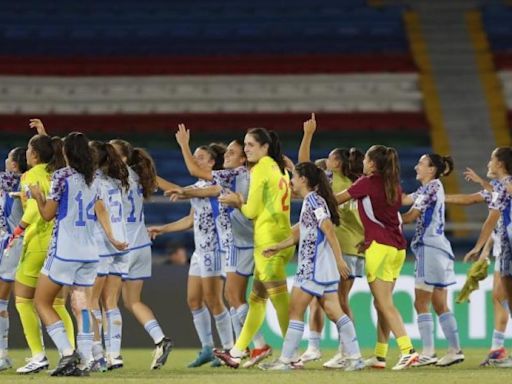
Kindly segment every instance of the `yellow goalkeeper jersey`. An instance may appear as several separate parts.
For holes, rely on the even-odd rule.
[[[265,156],[259,160],[257,164],[251,169],[250,182],[250,186],[247,201],[241,208],[242,213],[254,222],[254,245],[256,249],[266,246],[276,244],[287,238],[291,235],[290,212],[291,197],[290,180],[288,173],[282,174],[278,165],[271,157]]]

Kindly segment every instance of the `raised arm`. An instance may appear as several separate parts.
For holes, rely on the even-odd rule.
[[[315,114],[311,113],[311,118],[303,123],[303,127],[304,131],[302,140],[299,149],[298,159],[299,163],[302,162],[307,162],[311,161],[310,150],[313,136],[316,129],[316,125]]]
[[[189,140],[190,142],[190,133],[183,123],[178,125],[178,130],[175,136],[178,143],[181,149],[184,160],[187,168],[190,174],[195,177],[206,180],[213,180],[212,170],[205,170],[199,167],[199,166],[196,162],[190,149]]]
[[[36,129],[37,133],[38,134],[44,136],[48,136],[48,135],[43,124],[41,120],[36,118],[34,118],[29,120],[29,127],[32,128]]]

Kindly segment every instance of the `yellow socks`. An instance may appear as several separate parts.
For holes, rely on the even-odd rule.
[[[407,336],[403,336],[396,339],[397,343],[402,355],[409,354],[411,350],[413,350],[414,349],[410,338],[406,335]]]
[[[375,345],[375,350],[374,352],[376,357],[382,359],[386,359],[388,351],[388,345],[387,343],[383,343],[377,342],[376,347]]]
[[[57,313],[62,321],[69,341],[74,350],[75,347],[75,340],[74,327],[72,319],[70,315],[65,306],[65,299],[61,298],[55,298],[53,304],[53,308]]]
[[[32,301],[34,300],[16,296],[15,301],[15,305],[19,315],[27,343],[33,356],[44,353],[44,348],[42,340],[41,326],[39,318]]]
[[[267,289],[268,294],[271,301],[276,311],[283,339],[285,336],[288,328],[289,318],[289,296],[286,284],[278,287]]]
[[[253,292],[251,292],[248,302],[249,304],[249,309],[242,329],[239,337],[236,342],[235,346],[238,350],[243,351],[248,347],[253,338],[259,330],[264,321],[265,317],[266,309],[266,299],[258,296]]]

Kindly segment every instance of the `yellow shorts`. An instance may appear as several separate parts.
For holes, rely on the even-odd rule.
[[[293,256],[295,248],[293,247],[288,248],[279,252],[275,255],[271,257],[265,257],[262,253],[266,247],[255,248],[254,255],[255,264],[254,269],[254,279],[263,282],[268,282],[283,281],[287,279],[286,268],[287,264]]]
[[[388,282],[393,282],[399,277],[406,255],[406,250],[399,250],[394,247],[378,243],[373,241],[367,249],[365,253],[365,270],[368,282],[371,283],[377,279]]]
[[[19,282],[24,285],[34,288],[36,287],[39,275],[45,261],[47,253],[46,251],[27,251],[22,254],[16,273],[15,280]]]

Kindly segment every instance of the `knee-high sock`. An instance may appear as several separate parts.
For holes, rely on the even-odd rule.
[[[287,286],[283,285],[278,287],[268,289],[269,298],[273,305],[276,311],[282,335],[284,337],[288,328],[289,318],[289,296]]]
[[[217,330],[223,349],[232,349],[234,341],[233,338],[233,329],[229,313],[226,308],[222,313],[214,316],[216,326]]]
[[[281,359],[282,360],[287,363],[294,361],[302,338],[304,330],[304,321],[291,320],[288,327],[282,348]]]
[[[40,321],[33,304],[33,300],[31,299],[20,297],[16,297],[16,306],[22,325],[25,337],[30,350],[33,357],[45,353],[42,339],[42,335]]]
[[[53,307],[57,313],[62,321],[69,341],[72,347],[75,348],[75,335],[73,322],[68,310],[66,309],[65,304],[65,299],[61,298],[57,298],[54,300]]]
[[[343,351],[348,358],[360,358],[361,356],[360,350],[356,333],[354,325],[351,319],[347,315],[343,315],[336,323],[337,328],[339,333]]]
[[[7,356],[8,344],[9,323],[8,306],[8,300],[0,300],[0,358]]]
[[[431,356],[435,353],[434,342],[434,323],[432,314],[430,313],[424,313],[418,314],[417,318],[418,326],[423,346],[422,354],[429,356]]]
[[[115,358],[119,356],[121,352],[122,330],[122,317],[119,308],[115,308],[107,311],[107,319],[108,327],[109,343],[110,351],[108,351],[111,355],[111,356]]]
[[[450,347],[453,351],[457,352],[461,349],[457,324],[455,317],[452,312],[445,312],[439,316],[439,319],[441,327]]]
[[[194,325],[202,346],[202,348],[209,347],[213,347],[213,339],[211,325],[211,317],[209,311],[205,306],[201,308],[196,310],[192,310],[193,319]]]
[[[258,296],[252,292],[251,293],[249,299],[249,309],[240,335],[236,342],[235,346],[232,351],[235,353],[240,352],[240,355],[246,349],[263,323],[265,317],[266,305],[266,299]]]
[[[69,341],[62,321],[60,320],[55,323],[47,326],[46,328],[49,335],[52,339],[59,351],[62,356],[68,356],[73,353],[73,349]]]

